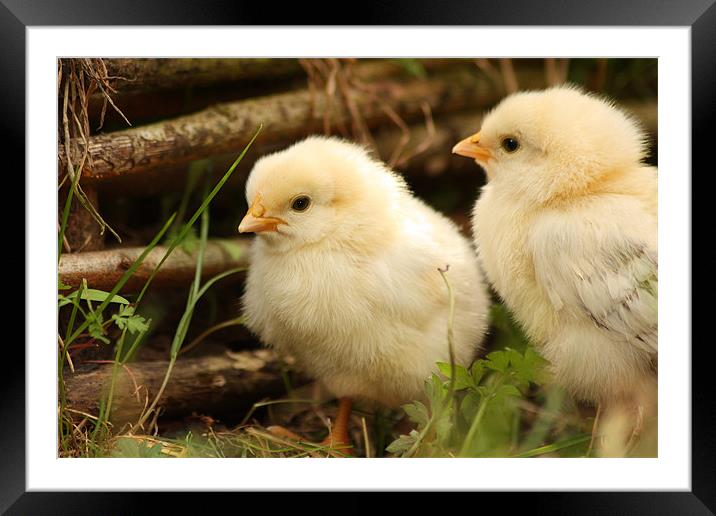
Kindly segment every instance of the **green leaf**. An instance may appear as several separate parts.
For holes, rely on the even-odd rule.
[[[417,423],[419,427],[424,427],[427,423],[429,419],[428,409],[424,404],[419,401],[414,402],[409,404],[404,405],[403,408],[408,416],[413,422]]]
[[[529,368],[531,376],[530,381],[539,385],[548,383],[550,378],[549,367],[549,361],[544,358],[531,347],[528,347],[525,352],[525,363]]]
[[[486,372],[485,361],[483,360],[478,360],[472,365],[470,373],[474,385],[478,386]]]
[[[482,397],[479,393],[473,391],[466,395],[463,399],[460,406],[460,413],[462,414],[466,421],[472,421],[476,414],[480,404]]]
[[[522,395],[519,389],[513,385],[509,384],[504,384],[499,387],[495,393],[495,397],[505,397],[510,396],[517,397],[521,397]]]
[[[509,353],[511,366],[515,377],[523,383],[523,387],[526,388],[529,382],[540,385],[546,381],[548,377],[547,367],[548,362],[543,358],[529,345],[521,355],[517,350],[507,349],[506,352]]]
[[[509,354],[505,351],[493,351],[487,355],[487,361],[485,364],[487,368],[504,373],[507,369],[509,365]]]
[[[444,398],[444,394],[448,388],[444,386],[444,382],[437,374],[432,374],[426,382],[426,390],[431,406],[436,407],[441,403]]]
[[[148,330],[148,325],[143,317],[139,316],[125,317],[121,317],[115,314],[112,317],[118,327],[123,330],[126,328],[129,332],[133,334],[137,332],[142,332]]]
[[[66,290],[71,288],[71,286],[64,283],[58,275],[58,290]]]
[[[462,390],[470,387],[473,385],[473,381],[469,373],[465,367],[458,364],[455,365],[455,390]],[[438,361],[437,366],[441,373],[450,379],[452,376],[451,367],[449,363],[439,362]]]
[[[450,377],[451,375],[451,367],[449,363],[441,362],[437,362],[437,366],[439,371],[444,375]]]
[[[474,390],[482,397],[487,397],[491,395],[491,388],[487,386],[479,386]]]
[[[386,448],[387,452],[395,454],[402,454],[408,451],[412,447],[419,435],[419,434],[416,430],[412,430],[409,435],[400,435],[398,439],[389,444]]]
[[[123,330],[126,329],[132,334],[148,330],[148,324],[145,318],[134,313],[134,306],[123,306],[117,314],[112,315],[112,319],[118,327]]]
[[[442,445],[444,445],[448,442],[454,428],[452,415],[454,411],[450,410],[445,410],[435,422],[435,429],[438,442]]]
[[[110,293],[101,290],[93,289],[83,289],[80,295],[80,299],[98,302],[116,303],[125,305],[129,304],[129,301],[123,297],[118,295],[114,295],[108,300]],[[74,291],[66,296],[58,295],[58,306],[61,307],[71,303],[77,298],[77,291]]]
[[[103,319],[101,313],[95,311],[90,313],[87,318],[88,325],[87,328],[90,335],[95,339],[99,340],[105,344],[109,344],[111,342],[104,336]]]

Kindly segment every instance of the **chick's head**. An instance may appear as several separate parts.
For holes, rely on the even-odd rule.
[[[547,202],[556,197],[579,195],[607,177],[638,165],[646,155],[646,141],[644,133],[635,121],[608,101],[574,87],[562,86],[541,91],[521,92],[507,97],[485,117],[480,131],[455,145],[453,152],[473,159],[484,168],[490,181],[495,180],[507,185],[536,202]]]
[[[373,234],[390,223],[391,194],[405,188],[402,180],[373,160],[363,148],[336,138],[311,137],[284,150],[261,158],[255,165],[246,183],[246,197],[249,209],[239,227],[239,232],[254,232],[268,244],[283,250],[328,241],[334,241],[346,238],[356,240],[367,231]]]

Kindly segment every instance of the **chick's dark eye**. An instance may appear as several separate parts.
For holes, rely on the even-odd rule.
[[[517,139],[513,137],[506,137],[501,140],[501,145],[504,150],[510,153],[514,152],[518,149],[520,145]]]
[[[301,212],[306,210],[310,205],[310,198],[307,196],[300,196],[295,198],[292,203],[291,208],[295,211]]]

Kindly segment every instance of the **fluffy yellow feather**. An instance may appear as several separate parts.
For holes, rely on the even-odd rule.
[[[636,122],[612,103],[571,87],[559,87],[541,91],[517,93],[506,98],[485,118],[480,132],[458,143],[452,151],[474,158],[485,170],[489,179],[473,209],[473,231],[478,254],[487,278],[552,365],[556,379],[580,399],[597,402],[639,402],[644,392],[655,389],[657,354],[657,169],[644,164],[646,138]]]
[[[425,379],[433,372],[437,361],[448,361],[448,294],[437,267],[450,266],[448,276],[455,294],[454,339],[457,362],[467,365],[475,357],[487,326],[488,299],[471,242],[460,234],[455,224],[410,194],[404,181],[360,147],[334,138],[311,137],[285,150],[260,159],[252,170],[246,185],[246,196],[250,209],[239,230],[258,232],[251,249],[250,265],[243,300],[247,324],[266,344],[293,356],[304,370],[322,382],[335,397],[364,398],[392,406],[422,397]]]

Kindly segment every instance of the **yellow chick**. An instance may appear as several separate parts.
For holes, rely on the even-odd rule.
[[[438,269],[449,265],[448,275],[455,297],[453,330],[456,362],[468,366],[479,349],[487,325],[488,297],[471,244],[451,221],[411,195],[403,179],[372,158],[361,147],[335,138],[311,137],[283,151],[263,157],[255,164],[246,184],[246,198],[250,207],[238,231],[258,233],[251,246],[250,265],[242,303],[247,325],[267,345],[294,357],[301,368],[324,384],[335,397],[340,398],[339,412],[327,442],[348,445],[347,424],[353,398],[372,400],[391,407],[422,397],[425,379],[435,370],[436,362],[449,360],[448,335],[449,295]]]
[[[657,170],[643,163],[646,153],[645,135],[633,119],[609,102],[571,87],[559,87],[540,91],[517,93],[506,98],[485,118],[480,131],[455,145],[453,152],[474,159],[487,173],[488,183],[483,189],[473,211],[473,231],[479,257],[487,278],[552,365],[556,380],[578,397],[598,404],[624,402],[638,405],[644,391],[656,388],[657,352]]]

